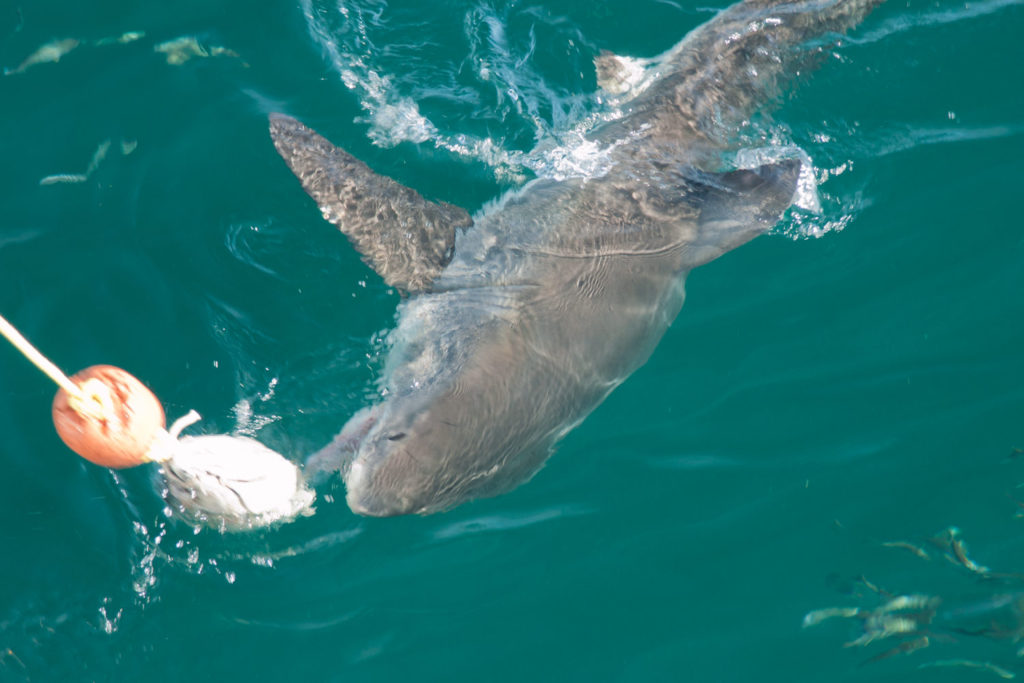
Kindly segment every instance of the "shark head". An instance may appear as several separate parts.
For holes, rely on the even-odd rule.
[[[348,505],[355,513],[371,516],[387,516],[430,513],[446,509],[464,500],[471,489],[474,496],[483,495],[491,477],[502,469],[493,458],[495,428],[476,424],[460,401],[453,400],[450,392],[440,390],[436,396],[413,394],[388,400],[372,409],[373,422],[354,450],[354,455],[344,474]]]
[[[552,422],[532,414],[534,409],[546,416],[557,412],[550,407],[557,397],[548,395],[534,383],[534,401],[525,409],[515,397],[519,390],[491,371],[485,379],[483,367],[470,360],[444,381],[422,384],[414,390],[392,393],[386,400],[355,415],[332,446],[334,469],[339,465],[338,453],[342,453],[342,472],[347,491],[347,505],[359,515],[378,516],[431,513],[446,510],[468,500],[493,496],[510,490],[531,477],[541,467],[558,435],[552,425],[561,421],[557,415]]]
[[[373,410],[374,421],[356,447],[354,456],[344,475],[347,492],[346,500],[350,508],[358,514],[379,517],[428,512],[441,506],[430,494],[438,469],[451,445],[442,443],[435,428],[430,409],[419,401],[396,399],[381,404]]]

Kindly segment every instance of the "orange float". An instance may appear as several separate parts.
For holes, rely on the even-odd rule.
[[[315,497],[297,465],[253,439],[226,435],[211,435],[178,438],[183,429],[201,419],[194,410],[177,420],[167,432],[164,409],[152,391],[125,370],[109,365],[95,365],[68,377],[33,346],[6,320],[0,315],[0,334],[60,387],[52,403],[52,416],[58,435],[68,447],[91,462],[109,468],[125,468],[158,461],[165,479],[167,500],[175,502],[179,511],[194,521],[205,523],[223,532],[256,529],[312,513]]]
[[[63,387],[55,395],[52,407],[52,416],[58,435],[69,448],[93,463],[116,469],[132,467],[156,460],[153,454],[156,442],[165,429],[165,413],[156,396],[136,378],[124,370],[110,365],[96,365],[80,371],[68,379],[80,390],[75,395]]]

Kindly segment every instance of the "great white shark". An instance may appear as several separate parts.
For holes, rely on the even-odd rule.
[[[329,222],[338,227],[386,283],[404,292],[383,373],[382,400],[352,417],[338,436],[307,463],[307,471],[340,469],[349,507],[358,514],[381,516],[442,511],[474,498],[498,495],[533,477],[563,437],[647,360],[682,307],[686,273],[771,229],[794,199],[801,162],[791,158],[749,169],[723,170],[723,161],[739,127],[778,96],[797,74],[812,67],[826,48],[884,0],[745,0],[720,12],[649,66],[638,84],[628,84],[628,62],[606,53],[595,59],[600,84],[612,92],[625,92],[622,115],[594,129],[587,138],[605,154],[605,163],[591,177],[537,178],[472,216],[458,206],[425,200],[419,193],[379,174],[293,118],[278,113],[270,116],[270,133],[278,151]]]

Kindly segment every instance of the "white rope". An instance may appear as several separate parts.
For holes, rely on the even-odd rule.
[[[55,365],[26,340],[4,317],[0,314],[0,333],[31,362],[61,387],[69,396],[73,396],[84,402],[86,401],[86,394],[76,385]]]
[[[177,419],[171,426],[169,430],[160,430],[157,434],[152,445],[146,455],[146,459],[150,462],[163,463],[173,458],[181,432],[186,428],[199,421],[201,417],[198,412],[193,409],[183,416]]]

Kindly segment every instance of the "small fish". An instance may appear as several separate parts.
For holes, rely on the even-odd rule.
[[[955,526],[951,526],[930,541],[935,545],[949,552],[948,558],[955,563],[959,564],[972,572],[984,575],[988,575],[990,571],[987,567],[978,564],[971,560],[967,553],[967,546],[960,536],[960,529]]]
[[[951,541],[951,549],[957,561],[970,571],[981,574],[988,574],[990,570],[986,566],[979,565],[969,558],[967,554],[966,546],[962,540],[956,538]]]
[[[856,607],[834,607],[815,610],[809,612],[803,617],[802,628],[807,628],[815,625],[827,619],[839,617],[844,618],[851,618],[860,615],[860,609]]]
[[[889,541],[880,543],[883,547],[904,549],[925,560],[929,560],[930,557],[926,551],[920,547],[904,541]]]
[[[938,598],[921,594],[911,594],[898,596],[876,610],[875,613],[880,614],[884,614],[896,611],[925,609],[926,610],[932,609],[938,605],[941,600]]]
[[[120,145],[122,155],[126,156],[129,155],[136,149],[138,142],[137,140],[128,140],[122,139]]]
[[[69,39],[57,40],[43,45],[25,59],[19,66],[14,69],[5,69],[5,75],[10,75],[22,73],[33,66],[38,64],[49,63],[56,63],[65,55],[80,45],[80,41],[76,39],[70,38]]]
[[[200,44],[197,38],[193,36],[183,36],[178,38],[156,45],[154,51],[164,54],[168,65],[181,65],[195,57],[210,57],[225,56],[238,58],[239,54],[223,46],[211,46],[207,48]]]
[[[211,46],[210,51],[211,56],[226,56],[238,58],[240,56],[235,52],[227,48],[220,46]]]
[[[180,65],[195,57],[208,57],[209,53],[198,41],[194,36],[183,36],[178,38],[158,44],[154,47],[154,51],[164,54],[168,64],[173,65]]]
[[[1015,673],[991,663],[964,659],[949,659],[922,663],[918,668],[943,667],[951,667],[958,666],[986,670],[1004,679],[1011,679],[1015,678]]]
[[[3,653],[0,653],[0,662],[9,657],[11,658],[24,670],[27,668],[20,658],[17,656],[11,648],[7,648]]]
[[[916,620],[905,617],[896,617],[888,615],[874,615],[865,621],[865,633],[855,640],[844,643],[843,647],[863,647],[877,640],[917,632],[920,625]]]
[[[99,165],[105,158],[112,142],[109,138],[99,144],[92,157],[85,173],[87,177],[92,175]]]
[[[96,170],[100,164],[106,157],[111,145],[111,139],[106,139],[99,144],[96,149],[85,172],[81,174],[71,174],[67,173],[50,175],[41,179],[39,185],[48,185],[60,183],[78,183],[85,182]],[[124,148],[124,142],[122,142],[122,151]]]
[[[928,647],[931,643],[927,635],[922,637],[907,641],[897,646],[868,659],[861,663],[862,666],[868,664],[874,663],[900,654],[907,655],[924,648]]]
[[[119,36],[103,38],[95,42],[95,46],[103,46],[117,44],[127,44],[136,41],[146,36],[144,31],[128,31]]]
[[[892,595],[892,594],[870,581],[864,575],[860,575],[856,580],[875,593],[887,597]]]
[[[88,180],[88,176],[84,174],[53,174],[40,179],[39,185],[49,185],[61,183],[81,183]]]

